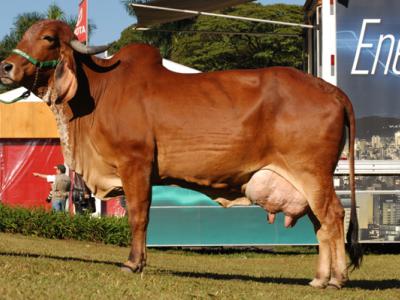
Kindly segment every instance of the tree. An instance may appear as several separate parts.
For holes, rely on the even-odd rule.
[[[154,27],[150,31],[136,32],[129,28],[122,32],[121,39],[113,45],[112,51],[116,51],[121,47],[131,42],[143,42],[151,44],[160,48],[162,55],[175,61],[204,71],[244,68],[256,68],[278,65],[303,68],[303,31],[299,28],[219,18],[214,17],[200,16],[200,17],[174,22]],[[303,23],[303,12],[301,6],[280,4],[263,6],[255,3],[250,3],[226,9],[221,12],[226,14],[299,23]],[[225,32],[258,33],[258,36],[250,35],[228,34]],[[129,1],[122,0],[130,13],[134,14],[128,4]],[[195,33],[177,32],[181,30],[194,32]],[[169,30],[173,32],[165,32]]]
[[[171,59],[204,71],[243,68],[255,68],[271,66],[290,66],[302,69],[303,47],[302,30],[298,28],[277,26],[277,25],[200,16],[197,20],[193,29],[197,31],[214,32],[246,32],[259,33],[261,36],[245,35],[235,35],[225,34],[221,35],[197,33],[192,35],[177,35],[175,39]],[[302,22],[303,15],[301,7],[293,5],[274,5],[264,6],[260,4],[250,3],[225,10],[224,12],[233,15],[300,23]]]
[[[174,43],[173,42],[177,31],[190,29],[194,22],[194,21],[190,19],[188,20],[182,20],[171,23],[165,24],[158,26],[154,26],[152,31],[136,31],[131,26],[122,31],[120,39],[118,41],[114,42],[109,51],[111,53],[115,53],[121,48],[131,43],[144,43],[152,45],[156,47],[160,50],[162,56],[167,58],[171,57]]]
[[[66,19],[64,11],[58,6],[57,5],[53,3],[48,8],[45,14],[48,19],[62,20],[65,21]]]
[[[75,27],[77,16],[66,16],[64,11],[60,7],[55,4],[51,4],[46,11],[42,13],[38,12],[30,12],[21,14],[16,17],[12,27],[10,33],[3,38],[0,42],[0,61],[4,60],[16,46],[19,41],[22,37],[26,30],[36,22],[40,20],[47,19],[51,19],[60,20],[65,22],[71,27],[72,31]],[[89,21],[89,36],[96,28],[93,22]]]
[[[154,46],[159,48],[161,53],[163,57],[170,57],[172,49],[173,44],[174,32],[181,30],[190,29],[193,23],[193,19],[185,19],[157,26],[153,26],[153,31],[136,31],[130,27],[124,30],[121,34],[121,38],[113,44],[110,50],[110,53],[115,53],[122,47],[128,44],[132,43],[136,43],[140,42],[150,44]],[[133,3],[147,3],[152,0],[121,0],[121,2],[124,6],[129,15],[135,16],[135,12],[130,4]]]
[[[22,37],[25,31],[34,23],[42,19],[42,16],[38,13],[35,12],[31,13],[25,13],[17,16],[10,33],[3,38],[0,42],[0,61],[4,60],[8,56],[12,49],[14,49],[18,42]]]
[[[11,52],[15,48],[17,44],[21,39],[26,30],[36,22],[40,20],[47,19],[51,19],[60,20],[65,22],[71,27],[72,31],[75,27],[77,16],[66,16],[65,12],[61,8],[55,4],[51,4],[48,8],[44,13],[36,12],[30,12],[21,14],[16,17],[12,27],[10,33],[3,38],[0,42],[0,61],[4,60]],[[96,29],[96,25],[89,20],[89,36]],[[4,92],[7,88],[0,84],[0,92]]]

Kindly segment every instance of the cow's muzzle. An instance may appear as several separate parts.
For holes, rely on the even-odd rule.
[[[12,72],[14,69],[14,64],[10,63],[6,61],[4,61],[0,63],[0,77],[1,83],[5,84],[6,85],[12,84],[14,81],[11,77],[12,77]]]

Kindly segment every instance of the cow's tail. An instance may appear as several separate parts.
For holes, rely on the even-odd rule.
[[[355,188],[355,135],[356,131],[355,124],[355,117],[353,107],[350,101],[346,95],[342,93],[341,97],[340,97],[344,106],[346,115],[348,132],[349,153],[348,157],[349,167],[349,177],[351,192],[351,212],[349,225],[348,230],[346,237],[347,241],[346,249],[350,258],[349,269],[351,266],[353,270],[360,267],[362,261],[363,255],[363,250],[359,242],[359,238],[358,234],[359,232],[359,228],[357,216]]]

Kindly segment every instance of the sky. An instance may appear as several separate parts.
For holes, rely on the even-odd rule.
[[[136,19],[128,14],[125,9],[120,0],[89,0],[89,19],[98,27],[91,36],[90,45],[97,45],[106,44],[119,39],[121,31],[130,25],[136,23]],[[68,16],[73,15],[77,15],[79,0],[14,0],[8,1],[2,3],[0,14],[0,40],[9,33],[13,23],[17,15],[28,12],[45,12],[51,3],[56,3]],[[264,4],[282,3],[303,5],[306,0],[260,0]]]

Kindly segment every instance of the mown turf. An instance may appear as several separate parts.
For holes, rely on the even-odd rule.
[[[332,290],[316,290],[306,285],[313,276],[316,259],[315,251],[300,251],[300,255],[289,249],[275,253],[259,252],[226,251],[222,253],[181,250],[150,250],[147,268],[143,274],[127,274],[120,271],[119,264],[127,258],[128,248],[84,242],[46,239],[7,234],[0,234],[0,299],[274,299],[400,299],[400,255],[383,255],[371,254],[366,256],[362,268],[351,274],[351,281],[346,288],[338,291]]]

